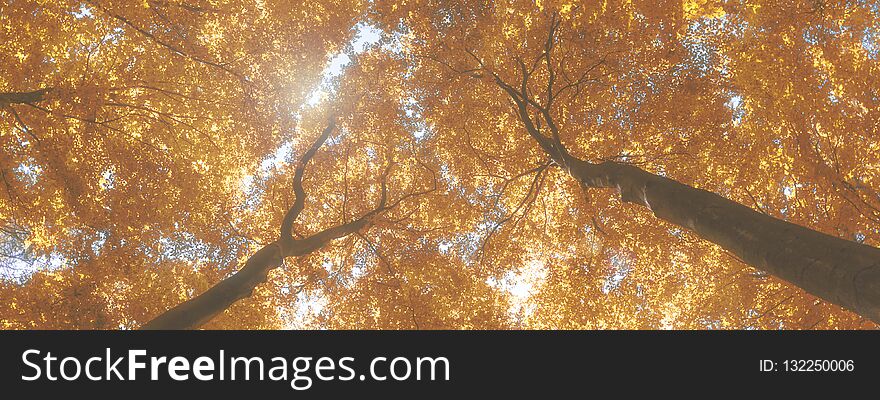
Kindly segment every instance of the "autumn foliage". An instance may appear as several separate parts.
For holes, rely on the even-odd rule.
[[[876,329],[880,315],[880,7],[872,1],[467,1],[11,0],[0,5],[0,329],[135,329],[176,308],[180,315],[207,312],[186,327],[257,329],[298,328],[397,329],[776,329]],[[787,237],[790,227],[782,220],[810,230]],[[801,277],[773,268],[789,262]]]

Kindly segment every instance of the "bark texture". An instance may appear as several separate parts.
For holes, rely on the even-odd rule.
[[[502,86],[515,101],[519,115],[527,131],[551,159],[564,168],[585,187],[617,189],[623,201],[647,207],[658,217],[695,233],[700,237],[721,246],[747,263],[785,280],[820,298],[853,311],[880,324],[880,249],[826,234],[758,212],[748,207],[711,192],[689,186],[668,178],[656,175],[629,164],[611,162],[591,163],[572,156],[561,142],[554,124],[547,122],[551,137],[543,135],[529,116],[523,96],[509,87]],[[549,112],[541,110],[546,119],[552,121]]]
[[[785,280],[824,300],[842,306],[880,324],[880,249],[826,234],[764,214],[714,193],[699,189],[653,174],[631,165],[611,162],[593,164],[568,156],[569,174],[586,186],[617,189],[624,201],[647,207],[659,218],[689,230],[731,252],[747,263]]]

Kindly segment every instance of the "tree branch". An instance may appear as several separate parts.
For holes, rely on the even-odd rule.
[[[29,104],[42,101],[45,95],[53,89],[51,88],[44,88],[33,91],[27,92],[0,92],[0,106],[12,104]]]
[[[304,208],[305,194],[302,183],[305,168],[308,163],[314,156],[318,149],[324,144],[335,127],[335,118],[331,117],[328,125],[321,134],[303,156],[295,170],[293,181],[293,189],[296,197],[294,203],[286,213],[282,221],[280,235],[282,240],[286,238],[292,238],[293,223]]]

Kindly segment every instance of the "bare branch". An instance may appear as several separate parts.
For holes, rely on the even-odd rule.
[[[501,226],[517,215],[520,211],[530,199],[537,199],[540,189],[536,190],[539,186],[539,182],[543,180],[544,173],[551,164],[552,163],[548,162],[517,176],[520,177],[530,173],[536,173],[529,187],[529,189],[526,195],[518,204],[514,211],[494,224],[481,244],[480,257],[481,261],[485,252],[485,248],[491,238]]]

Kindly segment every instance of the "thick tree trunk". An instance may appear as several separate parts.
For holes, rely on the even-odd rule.
[[[18,104],[35,103],[41,101],[46,93],[47,93],[52,89],[46,88],[28,92],[0,92],[0,105],[9,104]]]
[[[750,208],[713,193],[692,187],[667,178],[652,174],[632,165],[612,162],[595,164],[571,156],[560,139],[559,130],[553,119],[548,105],[541,105],[528,95],[527,85],[529,74],[522,63],[523,77],[519,91],[494,74],[497,85],[507,93],[514,102],[516,111],[526,131],[549,156],[586,187],[617,189],[623,201],[638,204],[648,208],[659,218],[689,230],[729,251],[747,263],[785,280],[827,301],[842,306],[880,324],[880,249],[828,235],[760,213]],[[529,106],[537,109],[543,117],[552,136],[545,136],[529,114]],[[548,104],[553,102],[552,78],[548,85]]]
[[[645,206],[661,219],[687,229],[733,253],[747,263],[794,284],[816,296],[849,309],[880,324],[880,249],[825,234],[757,212],[752,209],[713,193],[688,186],[673,180],[650,173],[631,165],[611,162],[592,164],[566,154],[566,164],[571,175],[588,187],[611,188],[617,189],[624,201]]]
[[[277,241],[262,248],[247,260],[245,266],[231,276],[223,280],[203,293],[184,302],[160,315],[140,328],[145,330],[166,329],[194,329],[209,321],[236,302],[251,295],[256,286],[266,281],[269,272],[282,264],[281,247]]]
[[[331,241],[356,232],[371,224],[373,218],[386,209],[387,193],[386,181],[390,170],[390,165],[385,171],[381,185],[381,197],[376,208],[357,219],[329,228],[303,239],[294,239],[292,235],[294,222],[304,207],[305,192],[302,186],[302,182],[305,166],[328,138],[336,126],[333,117],[318,138],[306,152],[295,170],[293,182],[293,187],[296,198],[294,204],[287,212],[283,218],[279,239],[263,247],[251,256],[239,271],[202,293],[169,310],[143,325],[141,329],[163,330],[178,329],[196,329],[224,311],[238,300],[251,296],[255,287],[266,281],[270,271],[281,266],[284,258],[306,255],[323,247]]]
[[[370,224],[373,217],[382,210],[381,206],[356,220],[327,229],[304,239],[298,240],[288,237],[264,246],[250,257],[239,271],[202,293],[176,306],[143,325],[140,329],[149,330],[170,330],[195,329],[209,321],[239,300],[249,297],[257,286],[266,281],[269,272],[282,265],[283,258],[306,255],[323,247],[332,240],[354,233]]]

